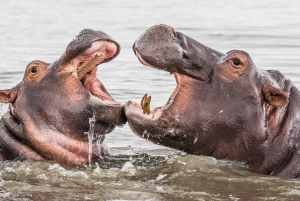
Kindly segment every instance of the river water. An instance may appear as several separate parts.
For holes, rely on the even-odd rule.
[[[209,1],[199,0],[189,1],[153,0],[149,1],[131,0],[124,1],[110,0],[95,1],[91,0],[42,1],[28,0],[24,1],[10,0],[0,0],[0,89],[11,88],[21,81],[26,65],[31,61],[37,59],[52,62],[59,58],[70,41],[84,28],[103,30],[119,42],[122,48],[120,55],[113,61],[99,67],[98,76],[115,99],[123,103],[129,100],[140,101],[145,92],[152,96],[151,108],[163,105],[171,94],[175,86],[174,77],[165,72],[145,67],[139,63],[132,51],[132,45],[137,37],[146,29],[157,24],[167,24],[210,47],[223,52],[235,49],[245,50],[251,55],[257,67],[264,69],[273,69],[280,70],[300,89],[300,2],[296,0],[284,1],[277,0],[267,1],[256,0],[246,1]],[[0,162],[0,200],[203,200],[300,200],[300,180],[285,179],[255,174],[247,171],[243,164],[206,157],[189,155],[151,143],[134,135],[128,126],[117,128],[106,138],[112,154],[102,162],[91,167],[85,166],[65,166],[54,163],[36,162]],[[0,105],[2,115],[7,109],[7,105]]]

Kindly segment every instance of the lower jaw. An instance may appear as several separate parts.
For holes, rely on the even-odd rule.
[[[61,163],[76,164],[85,164],[89,162],[89,146],[91,146],[91,151],[92,149],[91,156],[93,162],[102,158],[109,153],[109,149],[105,142],[106,141],[99,141],[99,143],[92,143],[91,145],[87,142],[72,138],[66,136],[69,140],[52,141],[51,145],[43,145],[41,144],[37,146],[34,144],[31,146],[36,152],[41,154],[45,160],[56,161]],[[42,147],[45,146],[45,150],[44,147]]]
[[[56,154],[56,156],[52,156],[49,160],[53,160],[61,163],[65,163],[77,165],[91,163],[93,163],[103,159],[105,156],[105,155],[109,154],[110,150],[106,143],[105,142],[98,145],[93,143],[91,146],[92,150],[90,157],[91,157],[89,160],[89,153],[88,149],[85,150],[86,154],[79,153],[73,152],[64,158],[60,158],[60,153]],[[87,148],[89,145],[87,142],[86,144]],[[67,153],[70,150],[66,150]]]
[[[154,111],[153,109],[149,115],[146,115],[146,117],[150,119],[155,120],[159,119],[162,115],[165,108],[163,107],[158,107],[154,109]]]
[[[114,99],[107,93],[105,88],[103,84],[101,83],[97,77],[93,76],[87,76],[87,77],[82,84],[83,87],[90,93],[94,96],[98,98],[103,101],[110,101],[114,102]]]

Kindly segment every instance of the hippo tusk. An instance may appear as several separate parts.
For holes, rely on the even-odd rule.
[[[141,106],[143,110],[143,114],[148,114],[149,116],[150,112],[150,108],[151,96],[147,97],[149,95],[145,94],[142,99],[141,102]]]

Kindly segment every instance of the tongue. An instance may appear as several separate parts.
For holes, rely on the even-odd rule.
[[[94,67],[92,71],[83,78],[83,87],[87,90],[93,95],[101,99],[101,100],[105,100],[114,101],[114,100],[109,94],[102,83],[101,82],[96,76],[97,67]]]

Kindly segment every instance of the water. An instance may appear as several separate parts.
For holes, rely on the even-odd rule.
[[[120,55],[113,61],[99,67],[98,76],[115,99],[123,103],[129,100],[139,102],[145,93],[152,96],[151,108],[164,105],[175,87],[174,77],[165,72],[145,67],[139,63],[132,51],[132,44],[143,31],[151,26],[162,23],[167,24],[212,48],[224,52],[234,49],[240,49],[248,51],[258,68],[280,70],[300,89],[300,17],[299,12],[300,2],[296,0],[286,1],[265,1],[255,0],[243,2],[237,0],[225,1],[180,1],[162,0],[141,1],[137,0],[119,1],[115,0],[89,1],[78,0],[54,1],[34,1],[0,0],[0,89],[11,88],[21,81],[27,64],[36,59],[52,62],[60,57],[69,42],[84,28],[100,29],[106,32],[119,42],[122,48]],[[177,151],[158,146],[134,135],[129,126],[116,129],[106,137],[112,155],[99,165],[90,168],[86,167],[63,166],[53,163],[29,162],[0,162],[0,199],[5,200],[203,200],[300,200],[300,180],[289,180],[254,174],[246,170],[243,164],[225,161],[218,161],[209,157],[186,155]],[[5,113],[7,106],[3,105],[1,114]]]
[[[89,118],[89,124],[90,126],[89,131],[84,133],[84,134],[88,135],[88,142],[89,146],[88,153],[89,166],[91,166],[92,152],[93,141],[95,136],[94,129],[96,118],[95,120],[95,116],[94,113],[92,118]]]

